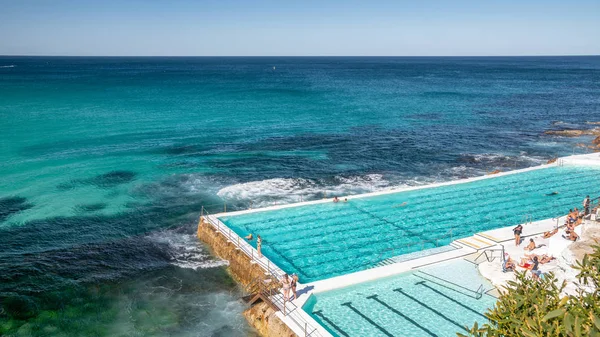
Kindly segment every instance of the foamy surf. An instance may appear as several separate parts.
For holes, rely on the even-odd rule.
[[[392,186],[381,174],[369,174],[364,176],[348,176],[350,177],[336,176],[329,180],[320,179],[290,178],[276,178],[236,184],[225,187],[219,190],[217,195],[227,202],[249,205],[254,208],[270,206],[276,204],[292,203],[301,201],[310,200],[326,197],[341,196],[362,193],[378,191]]]
[[[527,152],[521,152],[518,156],[514,156],[502,154],[494,153],[472,154],[461,154],[461,161],[477,165],[487,165],[490,169],[493,168],[507,166],[514,166],[515,164],[530,165],[540,165],[548,160],[546,157],[529,155]]]
[[[5,66],[0,66],[0,68],[13,68],[16,66],[14,65],[3,65]]]
[[[149,237],[152,241],[168,245],[167,251],[171,258],[170,263],[179,267],[184,268],[194,269],[194,270],[220,267],[228,265],[227,261],[218,259],[213,257],[207,252],[204,249],[195,235],[178,233],[173,231],[166,230],[151,234]]]

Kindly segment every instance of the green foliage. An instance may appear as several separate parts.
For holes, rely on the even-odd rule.
[[[580,272],[577,276],[581,286],[575,295],[561,297],[561,291],[567,286],[563,281],[560,285],[553,273],[548,273],[539,281],[528,277],[523,273],[516,273],[516,281],[510,281],[495,306],[486,313],[489,322],[481,326],[475,325],[469,329],[469,336],[476,337],[501,337],[514,336],[537,337],[557,337],[561,336],[576,337],[583,336],[600,337],[600,246],[593,246],[595,252],[587,255],[573,267]],[[457,332],[458,337],[468,336]]]

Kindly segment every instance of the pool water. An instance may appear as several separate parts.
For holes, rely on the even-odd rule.
[[[524,221],[524,214],[530,214],[534,221],[563,215],[569,208],[580,207],[585,195],[600,196],[600,170],[592,167],[565,166],[540,169],[464,183],[376,196],[351,199],[347,202],[314,204],[269,211],[263,211],[233,216],[223,216],[219,219],[242,237],[250,233],[261,235],[263,242],[262,253],[288,273],[297,273],[302,283],[319,280],[371,268],[387,258],[448,244],[453,240],[486,230],[515,225]],[[557,191],[557,195],[547,195]]]
[[[475,321],[480,325],[487,322],[484,313],[495,304],[495,298],[485,294],[477,296],[475,290],[482,284],[489,290],[492,286],[477,273],[476,266],[463,260],[457,260],[438,266],[446,272],[441,276],[444,280],[433,278],[429,279],[421,277],[417,271],[337,290],[313,295],[302,308],[334,336],[347,337],[392,336],[410,337],[437,336],[456,336],[456,332],[465,333],[465,327],[471,327]],[[426,272],[435,274],[435,270],[423,270]],[[456,286],[449,282],[456,282]]]

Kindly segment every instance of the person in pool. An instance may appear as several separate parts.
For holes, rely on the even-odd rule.
[[[252,241],[253,239],[253,234],[251,233],[244,238],[248,241]]]
[[[334,196],[333,201],[335,203],[339,202],[339,200],[337,196]]]
[[[548,196],[553,196],[559,194],[558,192],[554,191],[545,195]]]

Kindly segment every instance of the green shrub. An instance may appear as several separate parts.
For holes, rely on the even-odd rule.
[[[561,292],[566,286],[565,282],[559,284],[553,273],[548,273],[539,281],[525,276],[525,273],[516,273],[516,281],[509,282],[495,306],[486,313],[489,322],[481,326],[475,325],[468,330],[471,337],[501,337],[514,336],[537,337],[581,336],[600,337],[600,246],[596,245],[592,254],[587,254],[574,268],[579,271],[577,278],[589,290],[585,291],[581,286],[575,295],[561,296]],[[467,336],[457,332],[458,337],[467,337]]]

